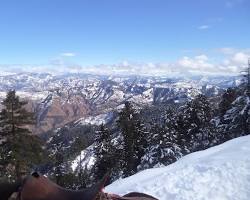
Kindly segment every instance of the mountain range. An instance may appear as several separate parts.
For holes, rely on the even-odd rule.
[[[34,134],[42,134],[55,129],[60,128],[67,124],[72,122],[85,123],[95,123],[95,119],[99,119],[99,124],[104,120],[101,118],[107,118],[106,114],[121,109],[125,101],[129,101],[139,108],[143,106],[162,103],[176,103],[183,102],[196,96],[201,93],[211,97],[220,93],[225,89],[239,84],[240,78],[236,76],[196,76],[190,77],[144,76],[123,76],[119,75],[107,76],[79,73],[56,74],[44,73],[35,73],[23,72],[21,73],[9,73],[0,75],[0,99],[4,98],[7,91],[15,89],[20,97],[28,101],[28,109],[36,112],[36,124],[32,128]]]

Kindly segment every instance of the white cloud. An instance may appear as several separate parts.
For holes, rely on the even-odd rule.
[[[85,68],[83,71],[93,72],[97,73],[110,74],[129,75],[133,74],[138,75],[174,75],[197,74],[202,74],[219,75],[217,74],[226,75],[236,75],[246,66],[247,58],[250,54],[246,54],[241,52],[237,52],[229,55],[221,59],[221,61],[215,63],[213,58],[211,58],[207,55],[203,54],[191,57],[185,56],[171,63],[138,63],[125,61],[121,63],[112,65],[105,65],[93,66],[89,68]]]
[[[250,50],[248,49],[224,48],[220,48],[217,52],[216,56],[219,56],[220,60],[218,62],[218,57],[216,59],[206,54],[199,54],[195,56],[184,56],[180,58],[175,61],[167,63],[167,62],[156,63],[148,62],[149,63],[141,62],[136,62],[124,61],[120,63],[109,65],[102,64],[93,66],[84,66],[71,62],[67,62],[63,59],[53,59],[46,67],[45,65],[41,66],[34,65],[34,66],[17,65],[7,66],[4,68],[3,64],[1,67],[1,71],[14,72],[21,72],[25,71],[34,72],[50,72],[54,74],[59,73],[87,73],[98,74],[111,75],[109,74],[118,75],[151,75],[160,76],[164,75],[169,76],[173,75],[173,76],[189,74],[210,74],[215,75],[219,74],[226,75],[236,75],[240,73],[247,65],[248,58],[250,58]]]
[[[205,30],[211,28],[211,26],[207,25],[202,25],[197,28],[200,30]]]
[[[203,55],[195,56],[196,61],[197,60],[200,60],[202,62],[203,61],[207,61],[208,59],[208,57],[206,55],[202,54]]]
[[[77,55],[75,53],[71,52],[64,52],[66,53],[62,53],[61,56],[64,57],[75,57]]]
[[[183,72],[205,74],[203,73],[210,74],[222,74],[227,75],[225,74],[231,75],[239,73],[247,66],[248,58],[250,58],[250,53],[248,49],[245,49],[240,51],[236,51],[236,49],[230,48],[223,48],[221,49],[222,57],[221,61],[215,63],[215,62],[206,55],[204,55],[204,54],[192,57],[188,57],[186,56],[178,60],[174,63],[172,63],[173,68],[174,68]]]
[[[231,59],[234,63],[241,65],[247,64],[247,61],[249,57],[249,54],[247,54],[242,52],[238,52],[236,53],[235,53]]]
[[[173,65],[175,65],[183,70],[183,71],[194,72],[206,73],[206,72],[210,73],[212,72],[216,72],[216,68],[214,65],[214,64],[209,63],[209,60],[207,56],[203,54],[203,55],[196,56],[192,58],[190,57],[184,57],[177,61],[178,62]]]

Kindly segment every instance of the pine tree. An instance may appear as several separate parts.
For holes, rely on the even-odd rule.
[[[227,111],[228,110],[231,108],[232,104],[232,102],[236,99],[237,95],[237,94],[236,90],[232,88],[228,88],[224,93],[223,92],[222,99],[219,104],[219,111],[220,119],[223,120],[223,117]]]
[[[149,132],[147,130],[145,125],[140,118],[140,116],[139,114],[135,114],[133,120],[135,124],[134,135],[134,141],[135,161],[135,166],[137,167],[141,164],[141,160],[144,155],[145,155],[147,147],[148,147],[148,136]]]
[[[146,133],[143,125],[139,117],[137,112],[134,109],[131,103],[127,102],[125,102],[125,106],[119,114],[118,125],[121,131],[121,132],[123,139],[123,170],[124,176],[128,176],[133,174],[137,172],[137,167],[141,161],[142,156],[145,154],[145,150],[147,145],[146,143],[145,136]]]
[[[146,154],[145,155],[142,160],[141,169],[151,168],[160,165],[167,165],[172,163],[182,156],[181,151],[177,143],[177,135],[178,135],[175,128],[175,114],[174,110],[170,108],[164,111],[165,116],[160,116],[160,118],[152,120],[154,121],[152,125],[151,125],[149,141],[147,142],[149,143]]]
[[[248,60],[248,66],[244,72],[243,73],[243,79],[244,83],[243,83],[245,86],[245,95],[249,97],[250,97],[250,57]]]
[[[134,138],[135,126],[133,120],[133,115],[135,112],[132,107],[132,106],[128,101],[127,103],[126,101],[125,106],[121,112],[119,114],[118,126],[120,127],[122,136],[123,136],[123,149],[124,155],[123,160],[124,158],[123,169],[124,175],[127,176],[134,174],[136,170],[135,163],[135,149]]]
[[[222,142],[241,136],[245,135],[250,134],[250,80],[250,62],[249,60],[248,67],[243,75],[243,80],[242,84],[234,89],[236,92],[235,91],[235,96],[232,101],[228,102],[230,103],[226,110],[222,116],[221,119],[217,125],[217,129],[221,134],[221,142]]]
[[[79,154],[80,155],[79,160],[78,167],[78,171],[76,172],[77,178],[78,176],[77,184],[78,188],[85,188],[86,186],[86,175],[87,167],[84,168],[83,163],[82,153],[80,152],[87,146],[86,142],[87,143],[86,139],[80,136],[78,137],[77,137],[73,145],[73,149],[70,149],[75,153]]]
[[[191,125],[187,123],[186,119],[183,115],[181,111],[180,113],[176,116],[175,120],[176,122],[175,129],[178,134],[177,139],[176,138],[177,145],[181,147],[181,151],[184,155],[188,153],[190,153],[190,144],[192,140],[192,136],[189,134],[188,133],[189,125]],[[180,109],[182,110],[184,108]]]
[[[96,160],[94,168],[94,171],[95,179],[98,180],[106,174],[107,172],[112,171],[115,167],[117,161],[115,161],[115,152],[116,154],[115,148],[112,143],[111,133],[105,125],[102,124],[99,131],[96,132],[94,152]]]
[[[58,185],[64,186],[64,182],[63,179],[65,172],[64,161],[64,157],[62,153],[60,148],[58,148],[55,154],[55,161],[54,165],[55,163],[54,172],[55,180]]]
[[[0,162],[4,169],[6,174],[13,178],[20,178],[24,172],[26,174],[30,167],[34,166],[35,164],[39,164],[42,160],[44,151],[41,145],[41,140],[37,137],[31,134],[31,132],[27,126],[34,124],[34,117],[33,113],[29,112],[25,109],[26,102],[20,100],[16,94],[15,90],[8,92],[6,98],[2,101],[3,108],[0,114],[0,125],[1,129],[0,134],[2,139],[1,146],[1,150]]]
[[[228,110],[224,116],[224,118],[223,123],[219,125],[219,128],[221,132],[223,132],[224,137],[224,141],[245,135],[250,134],[250,97],[249,97],[245,94],[240,96],[232,103],[232,108]]]
[[[63,142],[59,142],[55,144],[54,143],[53,154],[49,156],[51,157],[53,163],[53,167],[51,171],[50,172],[52,176],[51,178],[59,185],[63,187],[70,188],[75,188],[76,185],[71,182],[73,181],[78,182],[78,178],[73,176],[75,176],[75,175],[72,170],[71,165],[69,153],[64,150],[68,148],[66,147],[64,147],[64,143]]]
[[[215,136],[213,132],[213,124],[210,123],[213,115],[211,107],[209,102],[204,95],[198,95],[197,97],[189,102],[181,108],[180,113],[177,120],[177,129],[179,132],[179,136],[178,140],[179,145],[185,145],[181,147],[186,150],[186,154],[191,152],[205,149],[211,146],[214,140]]]

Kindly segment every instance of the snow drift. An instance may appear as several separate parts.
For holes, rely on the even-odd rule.
[[[146,193],[154,196],[162,200],[250,200],[250,136],[244,136],[206,150],[190,154],[182,158],[173,164],[162,168],[157,168],[145,170],[132,176],[115,182],[105,188],[106,192],[119,194],[122,195],[134,191]]]

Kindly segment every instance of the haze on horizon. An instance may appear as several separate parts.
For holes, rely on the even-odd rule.
[[[208,74],[237,74],[247,65],[247,61],[250,56],[249,36],[250,32],[249,24],[250,20],[250,1],[246,0],[194,0],[184,1],[178,0],[174,1],[168,0],[74,0],[52,0],[12,0],[0,2],[0,22],[1,26],[0,37],[0,71],[67,72],[117,73],[158,75],[175,73]]]

